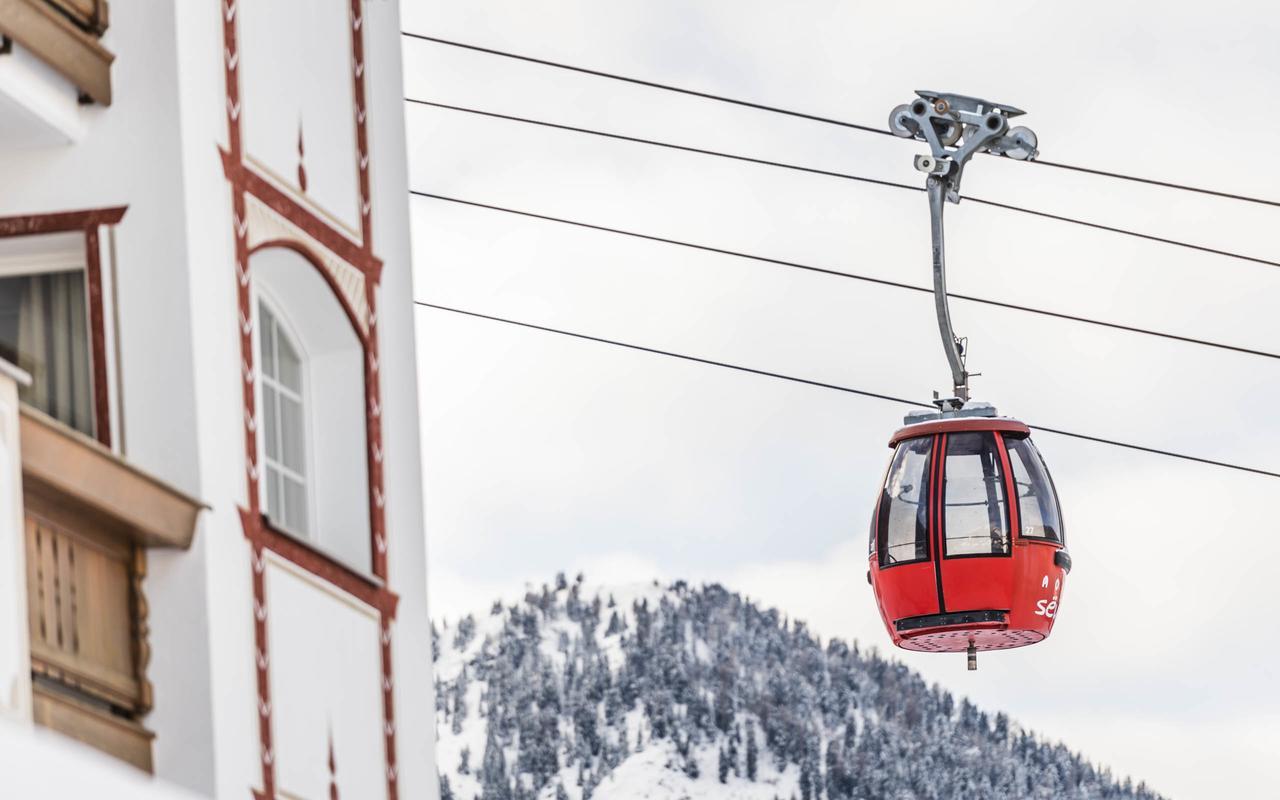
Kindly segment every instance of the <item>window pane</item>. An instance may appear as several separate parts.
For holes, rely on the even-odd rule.
[[[901,443],[895,454],[881,498],[879,517],[879,562],[881,566],[928,559],[928,536],[927,513],[928,499],[927,479],[932,437],[921,437]]]
[[[281,464],[299,475],[304,475],[306,471],[304,466],[305,454],[303,409],[301,403],[281,394],[279,407],[281,436]]]
[[[307,515],[306,510],[307,500],[306,491],[304,485],[287,476],[283,476],[283,489],[285,513],[285,524],[290,531],[302,534],[307,533]]]
[[[300,394],[302,390],[301,365],[300,357],[287,336],[278,331],[276,336],[278,348],[279,370],[278,378],[284,386]]]
[[[1060,510],[1051,479],[1038,451],[1028,438],[1009,438],[1005,440],[1017,489],[1021,529],[1021,535],[1025,537],[1041,538],[1062,542],[1063,538]]]
[[[65,272],[0,278],[0,355],[31,374],[33,385],[19,389],[20,400],[43,411],[67,425],[89,435],[93,434],[92,391],[84,276],[82,269]]]
[[[279,460],[278,438],[280,434],[278,419],[278,393],[271,385],[264,382],[262,387],[263,395],[262,401],[263,415],[263,437],[267,458],[275,461]]]
[[[944,479],[945,529],[945,555],[1004,554],[1009,552],[1009,539],[1006,495],[995,438],[989,431],[952,434],[948,437]]]
[[[273,378],[277,376],[277,370],[275,354],[276,323],[274,317],[266,306],[259,303],[259,336],[261,368],[263,374]]]
[[[269,464],[265,471],[265,477],[267,492],[267,515],[274,523],[283,524],[284,516],[281,499],[280,482],[280,472]]]

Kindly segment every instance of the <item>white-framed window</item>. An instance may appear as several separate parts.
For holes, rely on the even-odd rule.
[[[259,355],[261,390],[261,422],[263,461],[263,492],[267,516],[273,524],[293,534],[309,538],[310,503],[308,481],[308,430],[305,379],[306,364],[299,344],[266,299],[261,296],[258,301]]]
[[[263,248],[251,256],[258,387],[256,391],[260,463],[259,486],[261,505],[271,525],[362,574],[369,574],[372,565],[371,508],[368,482],[364,358],[363,344],[338,298],[315,265],[289,247]]]

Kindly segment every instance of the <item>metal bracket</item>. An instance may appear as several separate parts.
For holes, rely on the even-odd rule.
[[[915,169],[927,174],[926,185],[930,205],[935,306],[939,328],[951,371],[957,409],[970,399],[963,340],[955,335],[950,318],[945,279],[945,256],[943,214],[945,202],[959,203],[961,179],[964,167],[975,153],[984,152],[1027,161],[1038,155],[1036,134],[1026,127],[1009,128],[1008,119],[1025,113],[1019,109],[972,97],[917,90],[918,99],[894,108],[889,117],[889,129],[894,135],[928,142],[932,154],[914,156]]]

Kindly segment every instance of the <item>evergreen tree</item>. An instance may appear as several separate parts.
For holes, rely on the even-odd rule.
[[[441,777],[442,798],[458,797],[450,781],[478,782],[481,800],[567,800],[561,776],[577,770],[581,797],[588,798],[631,754],[646,747],[675,750],[666,768],[684,772],[692,781],[727,781],[730,774],[759,782],[761,757],[772,758],[780,771],[799,770],[798,800],[953,800],[990,797],[994,800],[1161,800],[1147,785],[1121,781],[1062,746],[1038,739],[1003,715],[985,711],[923,680],[904,665],[835,639],[824,644],[802,624],[717,586],[674,585],[623,607],[588,594],[581,579],[572,583],[560,577],[554,592],[547,584],[511,607],[495,604],[482,641],[474,617],[432,630],[441,646],[463,652],[464,663],[446,658],[436,666],[436,708],[442,740],[473,735],[477,724],[484,730],[485,748],[480,765],[469,764],[470,752],[462,746],[456,768]],[[717,755],[717,769],[703,777],[699,759]]]
[[[487,738],[485,752],[482,760],[481,775],[482,794],[483,800],[512,800],[510,787],[506,773],[506,763],[502,745],[497,739],[493,728],[491,727]]]
[[[616,610],[611,613],[609,624],[605,636],[612,636],[623,631],[624,627],[622,622]]]

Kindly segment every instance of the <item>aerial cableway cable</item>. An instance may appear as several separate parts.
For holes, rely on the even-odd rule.
[[[931,288],[787,260],[613,227],[422,191],[410,190],[410,194],[429,199],[592,230],[599,232],[649,241],[827,275],[933,295]],[[1111,322],[948,291],[948,297],[969,302],[997,307],[1154,337],[1254,356],[1280,360],[1280,353],[1254,349]]]
[[[908,191],[924,192],[922,187],[900,182],[737,154],[587,128],[414,98],[405,98],[407,102],[417,105],[597,137],[651,146],[694,154],[743,162]],[[1276,261],[1093,222],[968,195],[962,197],[973,203],[1105,231],[1117,234],[1272,267],[1280,267],[1280,261]]]
[[[931,408],[931,404],[892,395],[760,369],[606,338],[420,300],[414,300],[415,305],[450,313],[601,344],[755,375],[825,389],[922,408]],[[1222,461],[1040,425],[1030,424],[1030,428],[1061,436],[1162,456],[1274,478],[1280,478],[1279,472]]]
[[[884,128],[742,99],[580,66],[418,33],[402,31],[403,36],[427,42],[501,57],[538,65],[699,98],[717,102],[874,134],[893,136]],[[1159,187],[1280,208],[1280,201],[1184,184],[1060,162],[1038,159],[1029,162],[1048,167]]]

